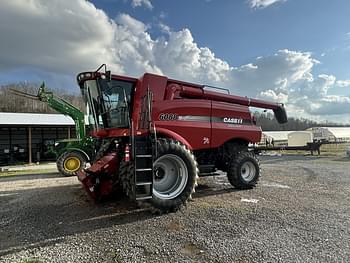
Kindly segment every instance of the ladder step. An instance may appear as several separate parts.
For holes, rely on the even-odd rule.
[[[153,187],[153,154],[152,156],[153,151],[152,142],[149,136],[145,136],[141,137],[136,136],[132,147],[133,147],[135,174],[134,172],[135,178],[134,184],[135,190],[135,197],[134,195],[135,200],[143,200],[152,199]]]
[[[142,155],[149,155],[151,151],[151,149],[145,148],[136,148],[135,151],[135,156]]]
[[[144,196],[140,197],[136,197],[136,200],[143,200],[152,199],[152,196]]]
[[[140,169],[136,169],[136,172],[148,171],[152,171],[152,168],[144,168]]]
[[[139,182],[135,184],[138,186],[146,185],[150,185],[153,183],[151,182]]]

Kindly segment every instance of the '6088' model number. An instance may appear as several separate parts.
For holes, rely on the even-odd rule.
[[[169,121],[176,120],[178,119],[178,115],[174,113],[161,113],[159,116],[159,120],[164,121]]]

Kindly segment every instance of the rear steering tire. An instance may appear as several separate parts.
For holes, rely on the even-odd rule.
[[[81,153],[73,151],[74,152],[66,152],[59,156],[56,162],[58,171],[63,175],[67,177],[75,175],[76,173],[77,172],[85,167],[87,161],[86,157],[81,154]]]
[[[229,181],[231,185],[238,189],[250,189],[256,186],[261,174],[258,160],[253,152],[239,152],[236,156],[236,158],[232,160],[228,168],[227,175]]]
[[[197,184],[198,174],[197,162],[192,152],[183,145],[176,141],[167,139],[158,139],[157,144],[157,156],[154,165],[153,196],[151,201],[153,206],[162,212],[173,212],[178,210],[191,196],[194,191]]]

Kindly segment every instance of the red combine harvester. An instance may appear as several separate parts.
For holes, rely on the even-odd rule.
[[[176,211],[190,198],[196,188],[198,176],[213,174],[217,169],[226,172],[229,182],[238,189],[248,189],[255,186],[260,176],[259,163],[253,151],[248,150],[248,144],[259,142],[261,137],[261,128],[256,126],[255,120],[249,110],[249,106],[273,110],[278,123],[287,123],[287,116],[283,104],[275,103],[227,94],[218,91],[218,88],[184,82],[157,75],[146,73],[139,79],[124,76],[112,75],[103,64],[97,71],[80,73],[76,78],[88,106],[89,123],[95,127],[91,134],[96,140],[95,158],[90,167],[79,172],[77,176],[93,199],[97,200],[121,188],[132,200],[147,200],[157,209],[162,212]],[[105,71],[101,72],[103,66]]]

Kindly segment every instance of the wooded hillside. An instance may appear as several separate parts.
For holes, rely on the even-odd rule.
[[[22,91],[29,93],[33,95],[37,95],[40,84],[24,83],[19,83],[17,84],[4,85],[0,87],[0,112],[18,112],[41,113],[58,113],[52,109],[44,102],[38,100],[34,100],[16,95],[11,92],[10,89],[14,89]],[[81,96],[69,94],[63,90],[58,90],[56,89],[52,92],[78,108],[83,111],[84,109],[84,104]],[[47,90],[51,90],[48,87]]]

